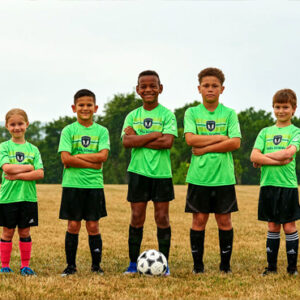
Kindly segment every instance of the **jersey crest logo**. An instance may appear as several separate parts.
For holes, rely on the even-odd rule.
[[[81,143],[83,147],[87,147],[89,146],[91,141],[91,137],[87,136],[82,136],[81,139]]]
[[[145,118],[143,122],[144,127],[148,129],[152,127],[153,121],[153,119],[151,118]]]
[[[281,135],[277,135],[273,137],[273,143],[276,145],[280,144],[282,140],[282,136]]]
[[[216,121],[207,121],[206,123],[206,127],[209,131],[213,131],[214,130],[216,125],[215,122]]]
[[[20,152],[16,152],[16,159],[18,162],[22,162],[25,158],[25,157],[24,153]]]

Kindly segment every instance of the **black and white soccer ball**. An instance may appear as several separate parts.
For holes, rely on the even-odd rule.
[[[152,249],[151,250],[147,250],[145,251],[141,254],[140,255],[137,260],[137,269],[140,274],[155,276],[163,275],[166,273],[167,267],[167,260],[165,256],[160,252],[156,250]]]

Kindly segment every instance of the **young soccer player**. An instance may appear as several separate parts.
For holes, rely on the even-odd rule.
[[[30,234],[30,227],[38,225],[38,211],[35,181],[44,178],[43,165],[39,151],[36,147],[25,140],[25,133],[29,124],[27,115],[25,111],[21,109],[12,109],[6,114],[5,125],[12,138],[0,144],[0,166],[3,170],[0,194],[0,226],[3,226],[0,247],[2,268],[0,270],[1,273],[9,273],[13,272],[9,265],[11,256],[12,246],[12,239],[14,235],[15,229],[18,225],[20,257],[21,255],[21,266],[20,271],[21,275],[26,276],[37,275],[29,266],[31,255],[32,242]]]
[[[288,265],[287,272],[292,275],[297,275],[298,236],[295,221],[300,219],[300,210],[298,196],[298,186],[295,167],[296,167],[295,154],[299,149],[300,139],[300,129],[294,126],[291,121],[297,106],[297,100],[295,92],[289,89],[284,89],[276,92],[273,98],[273,107],[276,120],[276,124],[261,130],[255,142],[251,157],[254,167],[261,167],[260,190],[258,210],[258,218],[259,220],[268,222],[268,230],[266,246],[268,266],[262,274],[266,275],[277,272],[277,259],[280,241],[280,235],[281,223],[286,236],[286,249]]]
[[[231,272],[230,265],[230,260],[232,251],[233,237],[233,230],[231,220],[231,213],[238,210],[234,184],[235,185],[234,166],[231,152],[239,148],[241,135],[237,116],[235,111],[219,103],[219,98],[224,89],[223,85],[225,78],[223,72],[216,68],[208,68],[201,71],[198,76],[199,82],[198,89],[203,99],[203,103],[195,107],[191,107],[186,111],[184,119],[184,127],[185,139],[188,145],[192,147],[192,156],[190,165],[187,176],[188,188],[185,211],[193,214],[192,227],[190,231],[190,238],[192,254],[194,262],[194,266],[193,273],[204,273],[203,257],[204,247],[205,228],[209,217],[209,213],[215,213],[215,217],[219,230],[219,240],[221,261],[219,270],[226,273]]]
[[[86,220],[86,227],[89,237],[89,243],[92,259],[91,271],[100,274],[104,274],[100,265],[102,254],[102,241],[99,229],[99,219],[107,215],[103,187],[103,182],[102,165],[107,159],[110,147],[108,130],[104,127],[98,124],[93,122],[93,115],[97,112],[96,97],[94,93],[88,90],[84,89],[78,91],[74,96],[74,103],[72,107],[73,112],[77,114],[77,121],[65,127],[62,132],[58,152],[61,152],[61,158],[64,168],[62,185],[63,189],[59,218],[68,220],[67,230],[65,238],[65,249],[67,264],[67,268],[63,271],[62,276],[67,276],[76,273],[76,256],[78,244],[78,237],[82,219]]]
[[[138,83],[136,87],[137,94],[143,99],[143,105],[128,114],[125,120],[122,131],[123,144],[125,148],[132,148],[131,159],[128,169],[129,182],[127,199],[131,205],[131,222],[129,228],[129,240],[128,238],[129,250],[130,264],[125,273],[137,273],[137,260],[140,250],[143,234],[143,226],[145,221],[147,204],[149,200],[153,200],[155,213],[155,220],[157,227],[157,236],[159,247],[159,251],[163,253],[168,260],[169,255],[171,236],[171,229],[169,221],[169,201],[174,200],[174,191],[173,187],[170,157],[170,151],[175,135],[177,138],[177,127],[175,115],[169,110],[157,102],[158,98],[163,89],[159,76],[155,71],[148,70],[140,73],[138,77]],[[170,274],[169,267],[165,275]]]

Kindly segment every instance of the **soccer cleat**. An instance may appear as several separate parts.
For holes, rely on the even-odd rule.
[[[0,273],[13,273],[13,270],[9,267],[5,267],[0,269]]]
[[[298,274],[297,268],[289,268],[288,266],[287,270],[288,274],[292,276],[297,276]]]
[[[266,276],[272,274],[277,274],[277,270],[276,268],[272,268],[266,267],[263,273],[262,272],[262,276]]]
[[[75,274],[77,272],[76,267],[72,265],[68,265],[66,269],[62,272],[61,276],[64,277]]]
[[[129,266],[128,267],[124,273],[122,274],[133,274],[137,273],[137,263],[135,262],[130,262]]]
[[[170,270],[168,266],[167,267],[166,271],[164,275],[165,276],[170,276]]]
[[[96,265],[92,265],[91,270],[93,273],[98,273],[96,274],[103,275],[104,273],[104,272],[101,267]]]
[[[230,265],[220,265],[220,270],[222,273],[226,273],[227,274],[232,273],[232,271],[230,267]]]
[[[201,268],[194,268],[192,272],[194,274],[200,274],[204,273],[204,267],[199,267]]]
[[[20,269],[20,274],[23,276],[36,276],[36,273],[29,267],[24,267]]]

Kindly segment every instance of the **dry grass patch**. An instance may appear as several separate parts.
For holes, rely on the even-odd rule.
[[[38,185],[40,226],[32,229],[33,249],[31,266],[39,275],[35,278],[23,278],[18,273],[19,263],[18,236],[14,237],[11,266],[16,274],[1,275],[0,284],[0,299],[155,299],[226,299],[231,298],[250,299],[300,299],[299,278],[290,277],[286,273],[286,266],[285,243],[283,233],[278,263],[279,274],[266,277],[260,275],[266,265],[265,242],[267,228],[266,224],[257,221],[257,210],[258,186],[237,186],[238,201],[240,211],[233,214],[234,232],[234,248],[232,260],[232,267],[233,273],[229,275],[223,275],[218,272],[219,257],[218,232],[213,215],[211,215],[206,232],[205,254],[204,258],[206,273],[196,276],[192,274],[192,260],[190,252],[189,232],[191,223],[191,215],[184,213],[186,186],[175,186],[176,200],[171,203],[170,212],[172,231],[172,242],[170,258],[171,277],[165,278],[151,278],[138,275],[125,277],[122,273],[128,265],[128,252],[127,247],[128,229],[130,217],[130,207],[126,200],[127,185],[106,185],[105,190],[109,216],[101,220],[100,224],[103,241],[103,259],[102,266],[106,274],[102,277],[93,274],[89,271],[91,262],[86,231],[83,223],[81,231],[77,258],[78,274],[67,278],[61,278],[60,274],[65,267],[64,242],[66,227],[66,222],[58,219],[61,191],[61,187],[57,185]],[[149,203],[143,241],[141,250],[157,248],[156,231],[153,215],[153,204]]]

